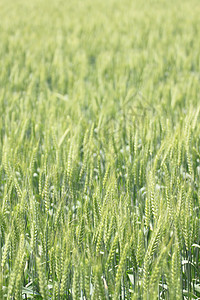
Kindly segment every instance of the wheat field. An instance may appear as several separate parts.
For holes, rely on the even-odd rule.
[[[140,300],[169,299],[200,299],[200,90],[200,2],[196,0],[139,0],[67,0],[36,0],[32,1],[18,0],[0,0],[0,7],[0,299],[18,300],[25,299],[70,299],[77,300],[124,299]]]

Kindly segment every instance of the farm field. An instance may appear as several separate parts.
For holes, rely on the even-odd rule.
[[[0,0],[0,300],[42,299],[109,300],[200,299],[200,1],[158,0],[106,0],[36,0],[32,1],[18,0]]]

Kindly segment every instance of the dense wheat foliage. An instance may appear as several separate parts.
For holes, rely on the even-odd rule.
[[[143,299],[147,300],[162,299],[200,299],[200,293],[200,135],[200,4],[198,0],[183,1],[175,0],[142,1],[128,0],[37,0],[33,1],[17,0],[1,0],[0,7],[0,299],[74,299],[107,299]]]

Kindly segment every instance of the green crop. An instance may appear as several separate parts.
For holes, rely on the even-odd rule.
[[[114,299],[152,300],[157,299],[200,299],[200,93],[200,2],[196,0],[146,0],[67,0],[36,0],[32,1],[18,0],[1,0],[0,7],[0,299],[61,299],[103,300]]]

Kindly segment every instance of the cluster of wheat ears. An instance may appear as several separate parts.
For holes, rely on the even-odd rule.
[[[90,0],[39,0],[32,1],[18,0],[2,0],[0,4],[0,211],[0,299],[61,299],[87,300],[110,299],[143,299],[147,300],[162,299],[200,299],[200,220],[199,216],[200,202],[200,61],[199,50],[200,28],[200,6],[197,0],[170,1]]]

